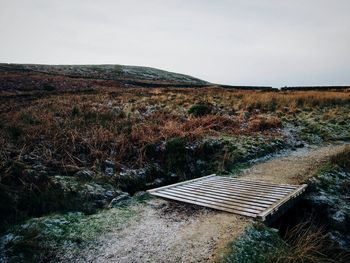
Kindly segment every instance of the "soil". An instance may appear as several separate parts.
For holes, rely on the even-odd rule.
[[[139,216],[124,229],[109,233],[100,237],[97,243],[92,244],[83,250],[77,255],[61,255],[61,262],[116,262],[120,263],[139,262],[216,262],[225,251],[226,245],[242,233],[251,220],[246,218],[227,213],[196,206],[154,198],[143,204],[136,205],[133,209],[137,209]],[[298,184],[306,181],[317,169],[323,163],[332,155],[343,149],[343,144],[327,145],[329,146],[303,148],[283,156],[276,157],[247,169],[242,172],[241,178],[249,180],[268,181],[278,183]]]

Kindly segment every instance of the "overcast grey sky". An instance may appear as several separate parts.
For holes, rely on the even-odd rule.
[[[121,64],[149,66],[192,75],[212,82],[239,85],[270,85],[274,86],[295,85],[350,85],[350,0],[179,0],[27,0],[0,0],[0,62],[60,64]]]

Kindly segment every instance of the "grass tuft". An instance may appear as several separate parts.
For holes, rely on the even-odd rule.
[[[348,170],[346,171],[350,171],[350,145],[348,145],[344,147],[343,151],[333,156],[332,155],[331,162],[332,164],[340,166],[342,168]]]

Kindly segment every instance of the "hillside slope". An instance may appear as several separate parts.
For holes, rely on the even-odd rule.
[[[29,64],[8,64],[0,63],[0,72],[32,72],[71,77],[81,78],[98,79],[120,81],[142,82],[149,83],[172,84],[195,85],[208,85],[208,82],[186,75],[167,71],[149,67],[118,65],[62,65],[51,65]]]

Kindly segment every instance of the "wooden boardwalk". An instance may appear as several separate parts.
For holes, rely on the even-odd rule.
[[[207,207],[253,218],[264,221],[276,214],[281,213],[284,208],[289,207],[298,196],[305,191],[307,185],[299,185],[275,184],[267,182],[257,181],[250,181],[227,177],[212,175],[203,177],[154,189],[147,191],[152,195],[164,198]]]

